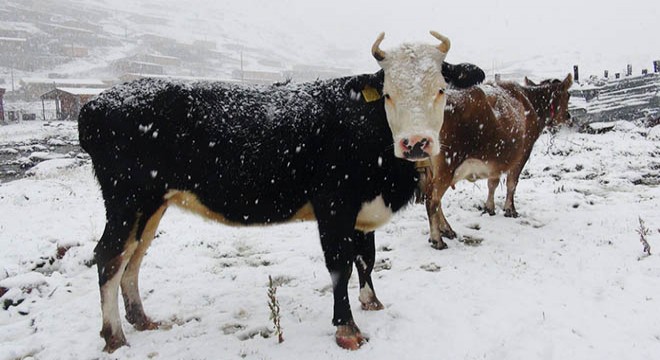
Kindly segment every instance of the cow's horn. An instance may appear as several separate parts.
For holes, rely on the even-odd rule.
[[[384,32],[381,32],[378,36],[376,40],[373,44],[372,47],[372,54],[377,61],[381,61],[385,59],[385,53],[384,51],[380,49],[380,45],[384,38],[385,34]]]
[[[435,31],[430,31],[430,34],[436,38],[441,41],[441,44],[437,47],[441,52],[446,53],[448,52],[451,46],[451,41],[445,36]]]

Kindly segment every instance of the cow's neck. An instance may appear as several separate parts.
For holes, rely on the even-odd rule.
[[[526,87],[525,91],[529,100],[532,105],[534,110],[541,121],[539,125],[541,131],[546,126],[550,124],[554,112],[552,107],[554,106],[552,96],[552,88],[544,86],[539,86],[537,87]]]

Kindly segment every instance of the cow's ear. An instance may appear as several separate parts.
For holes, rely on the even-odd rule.
[[[455,65],[448,63],[443,61],[441,70],[442,74],[445,79],[445,81],[449,83],[453,83],[453,79],[456,77],[455,72]]]
[[[442,73],[446,82],[457,88],[467,88],[478,84],[484,81],[485,77],[484,71],[476,65],[468,63],[463,63],[455,65],[443,62],[442,67]]]
[[[526,86],[537,86],[537,84],[535,83],[526,76],[525,75],[524,82]]]
[[[566,77],[562,82],[562,84],[564,89],[567,90],[572,86],[573,82],[572,74],[569,73]]]
[[[354,94],[359,94],[360,100],[367,102],[371,102],[379,100],[382,96],[382,91],[384,79],[384,71],[382,70],[374,74],[367,74],[356,76],[349,81],[347,85],[347,90]]]

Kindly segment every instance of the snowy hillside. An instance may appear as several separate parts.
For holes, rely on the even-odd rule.
[[[229,359],[242,357],[248,359],[439,359],[653,359],[660,353],[660,233],[660,201],[660,128],[646,129],[621,121],[616,130],[603,135],[587,135],[567,131],[540,137],[517,191],[518,220],[502,217],[503,188],[496,193],[497,216],[489,217],[477,209],[486,198],[486,184],[462,182],[445,199],[445,213],[463,241],[450,241],[448,250],[436,251],[426,241],[428,230],[423,207],[412,205],[377,233],[377,268],[374,278],[377,292],[387,309],[377,313],[359,310],[356,274],[349,288],[357,324],[372,340],[360,350],[352,354],[335,346],[331,324],[332,294],[314,222],[259,228],[233,228],[206,221],[173,208],[167,214],[142,267],[141,284],[147,314],[171,324],[171,329],[137,332],[123,322],[129,344],[110,356],[101,352],[104,343],[98,334],[101,324],[96,268],[90,264],[93,248],[104,227],[104,209],[90,166],[60,166],[59,159],[43,162],[30,178],[0,184],[0,284],[4,311],[0,310],[0,359]],[[16,125],[0,127],[3,148],[11,132],[22,142],[37,138],[75,139],[75,127],[69,122],[61,126],[37,127],[25,131]],[[285,342],[280,344],[272,337],[266,293],[269,274],[277,280]],[[650,229],[651,256],[645,256],[637,232],[640,217]]]
[[[657,6],[649,0],[633,0],[620,7],[605,3],[598,7],[567,0],[558,0],[550,4],[533,4],[526,1],[443,3],[432,0],[418,0],[403,4],[342,0],[327,3],[298,0],[279,2],[256,0],[214,2],[206,0],[179,2],[168,0],[133,1],[129,0],[9,0],[0,4],[0,36],[31,43],[27,52],[34,52],[43,64],[60,64],[32,69],[14,65],[9,51],[0,52],[0,76],[9,84],[11,67],[15,67],[16,81],[24,76],[46,76],[50,74],[73,77],[114,77],[111,67],[114,61],[146,52],[180,56],[184,64],[171,73],[182,76],[228,77],[243,64],[245,70],[277,71],[297,65],[328,67],[354,73],[371,72],[378,69],[368,50],[380,31],[388,33],[383,48],[392,47],[404,41],[433,41],[427,30],[434,29],[450,37],[453,43],[447,62],[472,62],[484,68],[489,76],[497,73],[519,80],[524,76],[562,77],[576,65],[580,65],[583,77],[600,74],[608,68],[612,74],[631,64],[637,73],[658,58],[655,35],[658,31]],[[89,48],[87,56],[78,57],[68,50],[81,45]],[[144,38],[149,38],[163,46],[151,48]]]

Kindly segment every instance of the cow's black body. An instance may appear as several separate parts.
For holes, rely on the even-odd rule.
[[[311,204],[318,225],[326,263],[334,282],[334,324],[354,326],[347,294],[347,284],[355,256],[363,257],[358,266],[361,288],[366,283],[373,289],[370,276],[374,258],[373,235],[355,230],[357,217],[363,204],[381,196],[394,213],[404,207],[413,197],[418,178],[414,163],[393,157],[393,143],[382,100],[367,102],[360,91],[366,86],[381,89],[384,73],[370,74],[297,85],[247,86],[224,83],[186,83],[145,79],[115,87],[84,106],[79,117],[80,144],[90,154],[106,205],[107,225],[95,251],[99,272],[99,282],[102,287],[117,272],[116,268],[133,230],[138,243],[148,221],[163,205],[168,192],[176,190],[194,194],[205,207],[236,225],[281,223],[291,219],[303,206]],[[111,344],[114,336],[124,336],[120,329],[108,329],[104,319],[103,334],[110,352],[123,343]],[[144,317],[140,303],[137,317]]]

